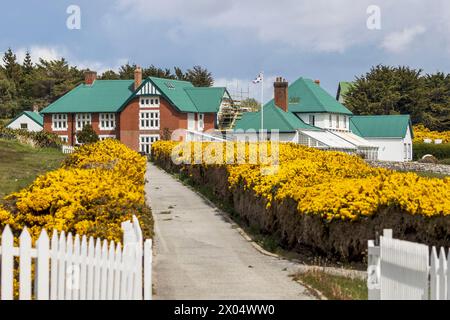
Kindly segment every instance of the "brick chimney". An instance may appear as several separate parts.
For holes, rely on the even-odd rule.
[[[320,85],[320,80],[314,80],[314,82],[318,85]]]
[[[281,77],[277,77],[275,82],[274,83],[274,101],[276,106],[280,107],[283,111],[288,111],[288,83],[285,79]]]
[[[134,90],[135,90],[141,85],[142,81],[142,68],[138,66],[137,66],[134,72]]]
[[[92,85],[96,79],[97,77],[97,72],[88,70],[84,73],[85,77],[85,84],[88,85]]]

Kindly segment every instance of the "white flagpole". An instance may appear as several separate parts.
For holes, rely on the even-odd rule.
[[[263,72],[259,73],[261,74],[262,81],[261,82],[261,124],[260,141],[264,140],[263,139],[263,133],[264,123],[263,110],[264,92],[264,77]]]

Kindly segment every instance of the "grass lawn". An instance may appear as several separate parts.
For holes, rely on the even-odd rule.
[[[65,156],[60,150],[52,148],[33,148],[27,145],[21,144],[13,140],[6,140],[0,139],[0,201],[6,195],[12,192],[20,190],[28,185],[39,175],[58,168]]]
[[[318,291],[329,300],[368,300],[368,290],[365,280],[335,275],[332,275],[318,269],[316,270],[308,271],[304,273],[299,273],[293,278],[297,280],[311,288]]]

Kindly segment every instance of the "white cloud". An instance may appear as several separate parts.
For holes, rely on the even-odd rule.
[[[421,25],[419,25],[409,28],[405,28],[401,31],[391,33],[386,36],[383,41],[381,46],[385,49],[390,52],[396,53],[400,53],[406,50],[413,42],[417,37],[425,32],[426,28]]]

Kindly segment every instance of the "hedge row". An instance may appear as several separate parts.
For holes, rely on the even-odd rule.
[[[232,207],[242,220],[253,228],[276,239],[280,245],[286,249],[302,253],[306,251],[314,255],[319,255],[334,260],[346,262],[363,261],[367,254],[367,241],[374,238],[386,228],[393,229],[395,237],[438,246],[450,246],[450,217],[443,215],[427,216],[419,214],[412,214],[395,206],[381,206],[373,215],[361,216],[355,221],[337,219],[329,220],[318,214],[299,214],[298,209],[298,202],[291,198],[278,199],[274,197],[271,201],[259,194],[244,181],[240,181],[231,187],[229,182],[230,172],[227,167],[222,165],[174,164],[170,155],[161,152],[153,154],[153,162],[168,172],[179,173],[189,178],[194,185],[207,187],[220,199]]]
[[[422,158],[424,155],[429,154],[433,155],[435,157],[440,160],[445,159],[450,159],[450,143],[441,144],[421,143],[414,143],[413,146],[413,150],[414,160],[418,160]]]
[[[57,134],[47,132],[43,131],[37,132],[30,132],[24,129],[11,129],[0,125],[0,138],[13,140],[12,139],[37,147],[49,147],[58,148],[62,146],[62,142]]]

